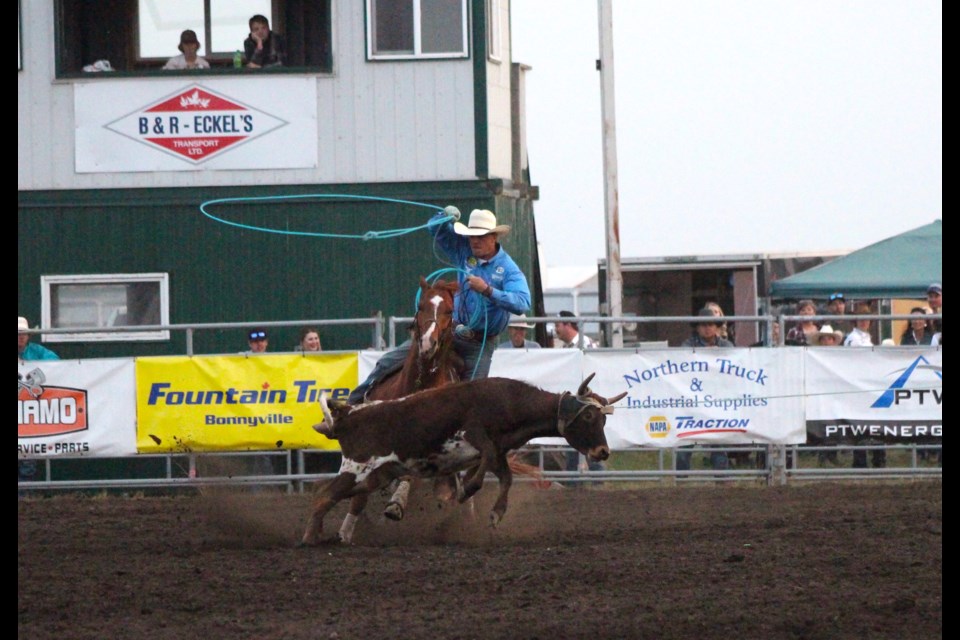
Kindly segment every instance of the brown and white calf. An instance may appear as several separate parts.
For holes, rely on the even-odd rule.
[[[320,398],[326,420],[314,429],[340,442],[343,459],[339,474],[320,488],[301,543],[311,546],[320,542],[323,518],[341,499],[351,498],[350,511],[340,530],[340,540],[350,542],[357,519],[369,494],[401,476],[433,477],[467,470],[458,498],[461,503],[480,490],[488,470],[499,479],[499,494],[490,514],[490,526],[498,526],[505,512],[512,475],[506,454],[539,437],[564,437],[573,448],[595,460],[606,460],[610,454],[604,432],[606,416],[614,411],[611,405],[625,396],[626,392],[608,400],[588,390],[593,374],[582,383],[576,394],[548,392],[521,381],[505,378],[488,378],[421,392],[401,399],[357,406],[328,406],[325,397]]]

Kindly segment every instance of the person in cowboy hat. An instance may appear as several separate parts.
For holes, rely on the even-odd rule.
[[[30,330],[29,323],[25,317],[18,317],[18,359],[23,360],[58,360],[59,356],[56,353],[40,344],[30,342],[31,335],[25,332]]]
[[[724,323],[721,317],[715,315],[714,311],[707,307],[700,309],[697,315],[701,319],[690,323],[695,330],[695,334],[683,342],[681,346],[688,347],[734,347],[733,343],[719,335],[719,333]]]
[[[844,335],[842,331],[836,330],[829,324],[823,324],[819,330],[808,338],[810,346],[838,346],[842,344]]]
[[[491,210],[473,209],[466,225],[460,222],[461,213],[455,206],[449,206],[434,215],[428,226],[438,248],[457,270],[460,289],[454,300],[454,348],[464,362],[464,379],[487,378],[493,353],[499,342],[497,338],[506,328],[512,314],[523,314],[530,308],[531,297],[526,277],[498,241],[510,232],[510,226],[498,224],[496,216]],[[402,367],[410,342],[406,342],[382,356],[369,376],[348,396],[348,404],[360,404],[370,387],[386,375]]]
[[[179,70],[202,69],[209,69],[210,65],[203,57],[197,55],[201,45],[194,30],[187,29],[181,33],[178,49],[182,52],[180,55],[170,58],[164,66],[163,70]]]
[[[541,348],[541,344],[525,338],[527,330],[535,328],[535,325],[527,322],[525,314],[511,316],[510,321],[507,326],[508,340],[504,341],[500,344],[500,348],[537,349]]]

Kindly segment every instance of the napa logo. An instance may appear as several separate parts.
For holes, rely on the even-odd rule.
[[[86,430],[88,426],[87,390],[47,385],[45,374],[38,368],[24,375],[18,372],[18,438],[44,437],[62,435]]]
[[[922,354],[916,358],[877,399],[870,408],[889,408],[893,406],[908,405],[925,406],[929,405],[942,406],[942,365],[931,364]]]
[[[671,425],[667,417],[663,416],[651,416],[644,427],[647,433],[651,438],[658,439],[666,438],[671,430]]]

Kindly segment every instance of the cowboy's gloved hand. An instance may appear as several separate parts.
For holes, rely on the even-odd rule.
[[[445,214],[452,217],[454,221],[459,221],[461,216],[461,211],[456,207],[451,205],[447,205],[444,209]]]

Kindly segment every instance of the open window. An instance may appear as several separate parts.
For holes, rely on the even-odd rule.
[[[270,20],[270,28],[286,41],[287,57],[286,66],[263,71],[273,72],[296,71],[332,72],[331,21],[331,0],[115,0],[109,3],[98,0],[54,0],[56,5],[57,55],[57,77],[92,77],[111,74],[84,73],[83,67],[105,59],[117,75],[149,75],[159,71],[168,59],[180,53],[177,48],[180,34],[185,29],[195,30],[201,43],[199,54],[208,60],[214,73],[243,73],[233,69],[233,53],[243,49],[243,43],[249,32],[248,18],[259,13]],[[164,70],[163,75],[174,73],[212,73],[208,71],[173,72]]]
[[[78,329],[169,325],[169,296],[168,273],[146,273],[139,274],[53,275],[41,276],[41,329]],[[43,334],[43,342],[142,341],[169,340],[169,330],[151,330],[141,332],[98,332]]]
[[[469,56],[468,39],[468,0],[367,0],[367,55],[370,60],[465,58]]]

